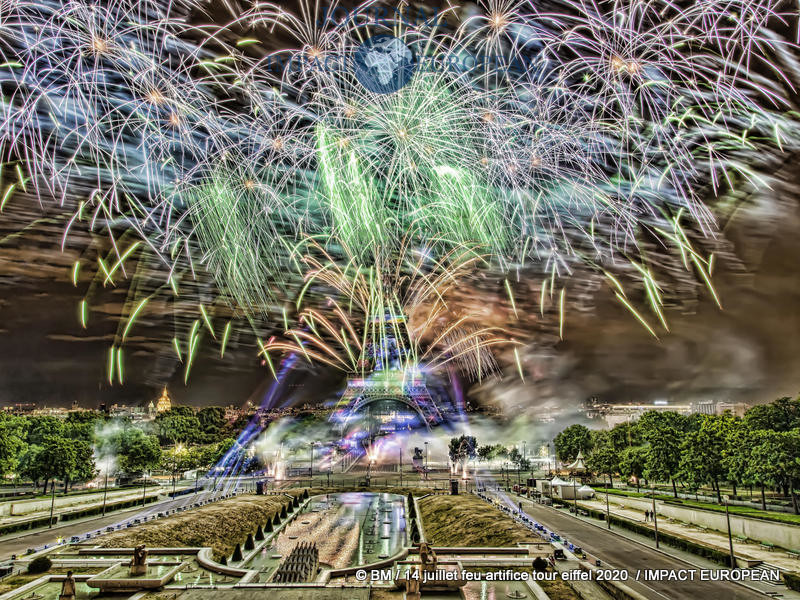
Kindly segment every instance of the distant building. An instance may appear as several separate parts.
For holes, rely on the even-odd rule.
[[[636,421],[644,413],[650,411],[671,411],[686,415],[694,413],[709,415],[721,415],[727,410],[737,416],[742,416],[750,406],[743,402],[733,402],[705,400],[689,404],[671,404],[665,401],[657,401],[652,404],[617,404],[600,402],[596,397],[584,403],[587,418],[604,420],[607,427],[612,428],[621,423]]]
[[[228,422],[232,423],[245,414],[243,409],[233,405],[229,405],[225,407],[224,419]]]
[[[157,413],[162,413],[171,409],[172,407],[172,402],[168,394],[166,385],[163,389],[161,396],[157,400],[155,408]]]
[[[41,408],[31,411],[30,416],[49,416],[61,418],[65,418],[70,411],[69,409],[62,407],[49,407],[45,406]]]
[[[701,414],[709,415],[713,415],[717,414],[717,409],[715,401],[705,400],[706,401],[701,401],[696,404],[694,412]]]
[[[693,412],[692,404],[672,404],[662,401],[658,401],[651,404],[622,404],[604,403],[594,398],[584,404],[587,418],[604,420],[607,427],[612,428],[619,424],[638,420],[644,412],[655,411],[670,411],[687,415]]]
[[[144,421],[149,419],[149,414],[143,406],[136,406],[113,404],[109,409],[109,415],[112,417],[116,417],[129,418],[133,421]]]
[[[743,417],[745,413],[751,406],[744,402],[731,402],[719,401],[716,408],[718,414],[722,414],[726,411],[730,411],[734,416]]]
[[[3,406],[2,409],[4,412],[8,412],[19,415],[31,414],[35,411],[37,407],[36,403],[16,403],[12,405],[7,406]]]

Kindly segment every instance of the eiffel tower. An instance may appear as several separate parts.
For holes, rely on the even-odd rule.
[[[378,318],[383,323],[385,333],[381,340],[380,348],[375,348],[371,353],[373,368],[369,374],[353,374],[348,377],[347,385],[330,419],[338,425],[340,433],[345,433],[350,424],[358,422],[373,405],[377,408],[385,404],[405,405],[417,418],[416,427],[422,426],[429,429],[445,420],[448,409],[439,405],[435,397],[429,392],[424,374],[417,367],[409,367],[405,359],[405,353],[394,337],[393,323],[405,318],[401,316],[387,315]]]

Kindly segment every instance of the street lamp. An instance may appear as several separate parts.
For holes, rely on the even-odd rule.
[[[608,529],[611,529],[610,517],[609,498],[609,489],[611,486],[611,477],[609,473],[609,485],[606,489],[606,515],[607,525]]]
[[[729,508],[729,501],[730,497],[727,494],[723,496],[725,503],[726,513],[727,531],[729,544],[730,560],[730,568],[737,568],[732,539],[731,525],[730,521]]]
[[[310,478],[309,486],[313,488],[313,468],[314,452],[314,448],[315,442],[312,441],[310,444],[311,457],[309,470]]]
[[[403,451],[402,448],[402,444],[398,443],[399,453],[399,462],[400,484],[401,488],[403,485],[403,473],[402,466],[403,468],[402,459],[402,455]]]
[[[51,503],[49,523],[49,528],[52,528],[53,524],[54,509],[55,493],[56,481],[54,476],[52,481],[51,498]]]
[[[428,469],[429,471],[428,462],[428,446],[429,442],[425,440],[424,445],[425,443],[425,479],[428,480]]]
[[[106,512],[106,505],[108,486],[109,462],[110,457],[107,455],[106,468],[105,477],[104,490],[103,503],[102,512],[102,516],[105,516]]]
[[[658,550],[659,544],[657,522],[657,515],[655,497],[654,488],[651,488],[651,492],[653,511],[654,534],[655,540],[655,545]]]
[[[143,469],[143,477],[142,475],[143,483],[142,505],[143,506],[145,505],[146,495],[146,487],[147,471]]]
[[[575,515],[577,518],[578,514],[577,496],[576,477],[577,473],[572,473],[573,487],[573,495]]]
[[[178,461],[178,455],[183,452],[183,448],[182,444],[177,444],[174,449],[173,454],[173,491],[172,495],[173,499],[175,498],[176,490],[177,473]]]
[[[528,453],[527,447],[528,443],[524,440],[522,440],[522,462],[526,464],[529,470],[530,468],[530,464],[525,461],[527,461]],[[532,475],[528,472],[528,476]]]

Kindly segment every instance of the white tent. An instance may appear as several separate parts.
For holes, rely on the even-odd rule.
[[[570,486],[574,484],[570,481],[567,481],[563,480],[558,477],[556,477],[550,481],[550,485],[553,487],[566,486]]]

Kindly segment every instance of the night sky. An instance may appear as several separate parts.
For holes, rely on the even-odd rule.
[[[521,317],[508,327],[524,346],[520,351],[526,381],[522,383],[510,353],[498,355],[500,375],[478,383],[463,383],[474,402],[503,405],[508,414],[538,414],[546,407],[574,408],[591,396],[608,402],[653,401],[741,400],[754,403],[800,392],[800,269],[800,176],[796,168],[798,157],[774,150],[751,157],[765,177],[765,185],[707,200],[720,230],[708,242],[716,256],[714,280],[723,308],[719,309],[703,286],[673,291],[681,298],[665,311],[671,331],[654,339],[595,277],[574,275],[570,295],[579,299],[567,312],[563,342],[557,338],[557,317],[538,318],[537,280],[517,282],[516,297]],[[125,277],[116,277],[115,286],[93,280],[98,257],[108,250],[104,235],[89,234],[85,227],[73,230],[61,251],[66,219],[75,207],[54,208],[51,200],[15,192],[0,214],[0,405],[35,401],[38,405],[98,407],[102,403],[148,404],[166,384],[175,402],[197,406],[260,403],[270,384],[270,371],[259,361],[252,331],[235,326],[223,359],[211,344],[204,345],[185,385],[184,371],[171,346],[172,336],[184,335],[200,301],[212,305],[215,294],[212,278],[200,267],[193,281],[181,283],[184,303],[152,304],[125,341],[125,385],[107,382],[106,367],[109,345],[120,335],[120,315],[130,311],[129,289],[136,273],[151,287],[164,284],[164,277],[155,266],[132,261]],[[282,403],[318,402],[331,399],[343,385],[342,377],[317,368],[301,367],[293,377]],[[463,310],[480,310],[492,324],[496,315],[509,313],[501,278],[489,276],[463,284]],[[214,303],[211,316],[217,326],[236,314],[229,307]],[[88,326],[82,329],[77,312],[80,300],[90,298]],[[77,288],[72,285],[70,271],[76,259],[83,265]],[[212,10],[201,18],[223,21],[230,17]],[[260,332],[265,337],[280,324],[274,319]],[[69,190],[74,197],[89,195],[90,190]]]
[[[667,313],[672,332],[654,340],[603,288],[592,292],[592,310],[568,313],[563,343],[538,332],[518,332],[529,342],[522,354],[527,381],[522,385],[508,356],[499,357],[504,379],[494,378],[469,388],[472,398],[535,414],[546,406],[573,407],[592,395],[608,401],[697,400],[740,400],[758,402],[799,393],[800,351],[800,280],[797,263],[800,247],[797,182],[791,179],[794,161],[775,157],[772,189],[763,188],[719,210],[724,256],[718,259],[714,280],[724,308],[720,311],[701,288],[695,307],[689,302]],[[170,346],[174,316],[167,310],[142,322],[127,343],[125,385],[108,385],[104,364],[125,296],[124,286],[96,291],[86,331],[78,322],[78,304],[87,285],[83,278],[78,290],[70,282],[70,268],[90,240],[72,237],[63,253],[60,248],[64,222],[45,213],[35,200],[18,194],[8,203],[0,221],[0,403],[36,402],[40,405],[97,407],[101,403],[147,403],[166,384],[177,403],[195,405],[259,403],[270,382],[269,371],[258,362],[252,337],[234,330],[225,359],[210,349],[201,353],[187,386],[183,382],[183,371]],[[294,378],[291,397],[280,400],[299,402],[331,399],[342,382],[329,372],[301,370]],[[485,307],[502,300],[502,293],[478,294]],[[522,296],[518,300],[523,308],[535,313]],[[472,298],[477,292],[471,288],[464,293]]]

